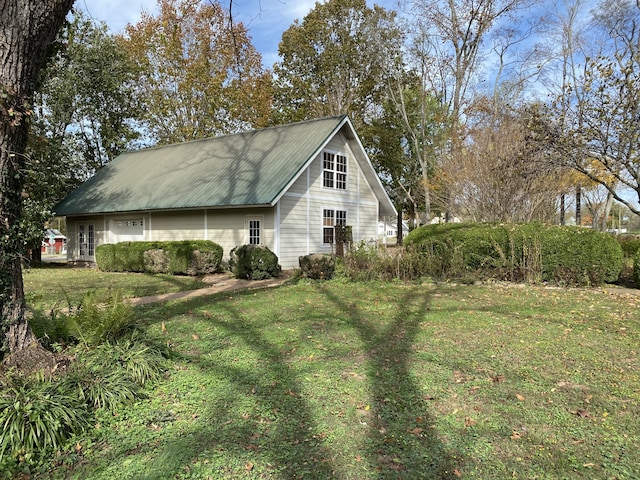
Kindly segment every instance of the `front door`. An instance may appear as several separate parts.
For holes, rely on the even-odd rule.
[[[79,259],[86,261],[94,261],[95,247],[95,228],[93,224],[78,224],[78,237]]]

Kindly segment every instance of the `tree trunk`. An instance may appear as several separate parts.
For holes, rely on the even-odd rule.
[[[563,193],[560,198],[560,225],[563,226],[565,225],[566,208],[565,203],[565,194]]]
[[[402,210],[401,205],[397,210],[397,221],[396,225],[397,229],[396,246],[402,246],[403,244],[403,227],[402,214]]]
[[[580,187],[576,187],[575,199],[576,205],[576,213],[575,218],[576,226],[580,226],[582,221],[581,218],[581,189]]]
[[[0,0],[0,91],[0,337],[0,356],[23,349],[36,341],[25,317],[26,308],[22,278],[21,258],[22,244],[18,228],[22,211],[23,172],[25,164],[24,154],[27,141],[31,99],[42,68],[46,62],[47,56],[74,0]]]

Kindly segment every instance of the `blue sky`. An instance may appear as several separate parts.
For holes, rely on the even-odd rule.
[[[245,24],[248,28],[254,45],[262,54],[264,67],[270,68],[278,58],[277,54],[278,44],[284,31],[291,25],[296,18],[301,19],[314,7],[316,0],[233,0],[233,12],[236,20]],[[93,19],[106,22],[113,33],[120,33],[128,23],[136,23],[140,18],[141,11],[145,11],[154,14],[158,11],[156,0],[76,0],[75,6],[89,14]],[[375,3],[390,9],[396,4],[396,0],[379,0],[375,1],[368,0],[369,7]],[[221,5],[228,7],[228,0],[221,0]]]

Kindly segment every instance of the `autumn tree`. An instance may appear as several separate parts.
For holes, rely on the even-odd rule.
[[[407,60],[408,65],[420,73],[423,89],[432,91],[446,113],[449,130],[446,141],[439,150],[439,156],[435,160],[446,178],[448,171],[454,172],[463,150],[466,133],[465,126],[467,118],[465,109],[470,105],[480,73],[487,71],[485,66],[492,51],[492,47],[488,42],[492,33],[496,31],[501,21],[515,23],[521,10],[532,4],[530,0],[407,0],[402,2],[408,14],[410,39]],[[452,208],[453,200],[443,184],[443,197],[445,212]]]
[[[279,47],[279,53],[282,58],[273,68],[277,80],[276,121],[283,122],[343,114],[349,114],[358,129],[379,113],[380,102],[386,86],[385,76],[389,71],[388,65],[399,60],[402,39],[395,20],[395,13],[376,6],[369,8],[364,0],[330,0],[324,3],[318,2],[302,21],[297,20],[283,34]]]
[[[26,320],[26,308],[22,277],[22,240],[19,229],[22,212],[22,196],[26,158],[25,153],[28,138],[29,120],[32,115],[32,97],[44,65],[59,31],[74,0],[3,0],[0,4],[0,109],[0,354],[15,353],[32,344],[36,340]]]
[[[476,99],[472,112],[475,121],[470,125],[469,141],[458,163],[459,168],[452,175],[451,184],[458,202],[458,210],[467,218],[479,221],[521,223],[536,221],[553,223],[556,218],[558,197],[562,187],[557,169],[546,162],[549,138],[537,134],[544,129],[536,124],[542,121],[537,105],[524,105],[516,109],[504,103],[498,110],[490,98]]]
[[[137,65],[139,78],[137,93],[142,102],[142,121],[152,141],[164,144],[235,132],[267,125],[271,109],[271,76],[263,69],[261,56],[251,43],[247,30],[242,23],[230,21],[229,13],[216,1],[204,2],[197,0],[158,0],[159,12],[156,17],[144,12],[138,24],[126,26],[124,42],[130,58]]]

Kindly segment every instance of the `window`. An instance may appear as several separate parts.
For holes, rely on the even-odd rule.
[[[342,210],[324,209],[323,212],[323,244],[333,244],[335,237],[335,225],[347,225],[347,212]]]
[[[256,245],[261,244],[260,233],[260,220],[249,220],[248,226],[249,230],[249,244]]]
[[[346,190],[347,186],[347,160],[346,156],[335,154],[328,152],[323,152],[323,186],[329,188],[333,188],[342,190]]]

